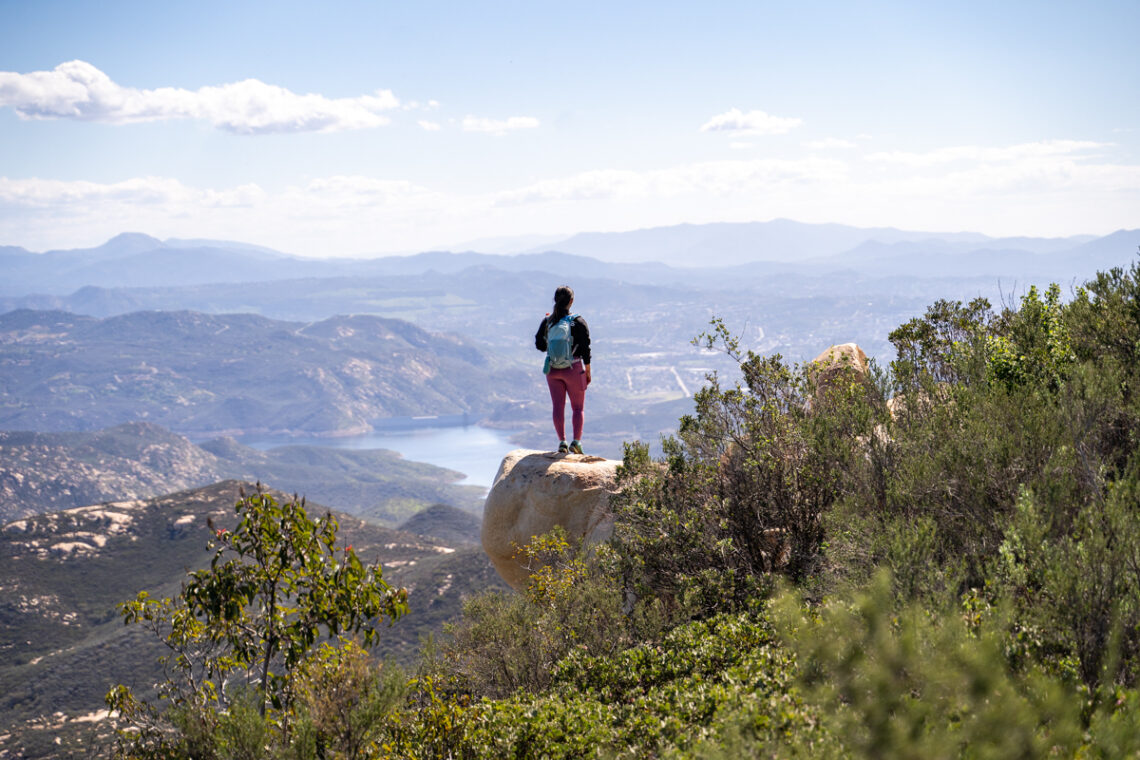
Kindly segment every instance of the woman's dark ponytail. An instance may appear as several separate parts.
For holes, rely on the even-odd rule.
[[[573,290],[568,286],[564,285],[557,288],[554,294],[554,309],[549,321],[551,325],[569,314],[570,304],[574,297]]]

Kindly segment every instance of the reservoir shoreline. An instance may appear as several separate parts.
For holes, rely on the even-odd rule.
[[[300,445],[350,449],[383,449],[397,452],[406,460],[430,464],[460,473],[466,476],[455,482],[459,485],[475,485],[490,488],[504,454],[517,447],[508,440],[514,432],[483,427],[477,424],[462,424],[464,419],[476,419],[466,415],[441,415],[428,417],[387,418],[382,425],[374,425],[374,431],[348,436],[335,437],[254,435],[234,437],[242,445],[264,450],[283,446]]]

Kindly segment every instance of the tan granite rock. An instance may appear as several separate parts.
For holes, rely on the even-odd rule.
[[[582,541],[588,544],[604,541],[612,535],[613,522],[608,500],[616,490],[616,471],[621,462],[594,456],[556,453],[521,449],[509,452],[503,460],[485,503],[481,535],[483,548],[501,577],[516,590],[525,589],[530,573],[519,556],[519,549],[535,538],[561,525],[572,541]]]

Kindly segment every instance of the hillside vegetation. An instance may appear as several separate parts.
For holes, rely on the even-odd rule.
[[[1097,275],[1064,304],[1058,287],[1028,291],[1016,306],[996,311],[987,303],[941,301],[889,334],[899,358],[884,368],[796,366],[745,350],[720,320],[699,341],[736,359],[738,378],[712,377],[658,460],[642,444],[627,447],[613,542],[584,555],[555,532],[527,547],[537,570],[525,595],[492,591],[467,600],[463,617],[411,673],[370,664],[354,643],[320,649],[286,678],[298,689],[289,703],[259,712],[237,692],[202,710],[129,714],[143,735],[123,724],[118,752],[132,757],[398,757],[402,758],[757,757],[1123,757],[1140,749],[1140,264]]]
[[[115,683],[127,684],[148,697],[164,672],[157,660],[165,651],[161,643],[137,628],[124,626],[115,608],[143,590],[157,597],[177,592],[187,572],[210,565],[208,522],[231,529],[242,483],[233,480],[150,499],[113,502],[35,516],[6,524],[0,532],[0,742],[0,756],[17,757],[85,756],[97,741],[91,732],[109,734],[107,724],[89,720],[104,708],[103,697]],[[437,507],[414,523],[417,534],[389,529],[336,512],[341,536],[366,561],[379,563],[391,584],[407,588],[410,613],[395,628],[385,629],[375,654],[411,664],[423,637],[442,630],[443,623],[458,616],[463,598],[488,588],[503,588],[486,557],[466,537],[453,539],[431,535],[438,527],[454,535],[461,516],[473,520],[469,514]],[[318,517],[326,511],[311,502],[308,509]],[[57,735],[65,740],[60,747],[52,742]],[[272,491],[283,502],[287,495]]]
[[[1099,275],[1063,304],[1059,288],[1027,292],[1016,307],[994,312],[986,302],[939,302],[889,335],[899,355],[888,369],[823,371],[745,352],[719,321],[702,340],[739,360],[740,380],[710,382],[658,462],[637,445],[628,449],[613,543],[586,559],[549,538],[536,548],[551,560],[523,597],[488,595],[470,602],[453,638],[415,684],[406,707],[394,709],[376,729],[376,754],[409,757],[1122,757],[1140,753],[1140,301],[1140,265]]]

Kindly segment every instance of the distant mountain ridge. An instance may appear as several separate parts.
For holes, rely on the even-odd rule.
[[[283,254],[255,246],[202,241],[200,245],[188,244],[196,241],[174,241],[170,244],[140,233],[123,233],[95,248],[48,251],[40,254],[23,251],[9,251],[0,257],[0,296],[40,292],[50,294],[66,293],[85,286],[156,286],[176,283],[197,284],[222,280],[247,281],[251,278],[263,279],[268,270],[291,271],[298,260]],[[294,273],[300,274],[306,271],[303,266]]]
[[[705,266],[732,266],[760,262],[810,263],[814,260],[837,256],[864,243],[872,241],[885,244],[930,242],[979,247],[1014,247],[1036,253],[1071,248],[1089,241],[1094,236],[1079,236],[1058,239],[1024,238],[995,239],[978,233],[944,233],[909,231],[892,228],[860,228],[837,224],[809,224],[782,219],[767,222],[688,224],[612,233],[580,233],[561,241],[530,250],[553,250],[616,262],[657,262],[682,267]]]
[[[225,435],[342,435],[367,432],[374,421],[385,417],[489,412],[513,395],[524,380],[520,371],[491,362],[476,346],[452,334],[431,333],[405,321],[371,316],[341,316],[310,323],[278,321],[251,314],[210,315],[197,312],[139,312],[99,319],[62,312],[16,311],[0,315],[0,398],[0,429],[42,431],[93,430],[131,421],[148,420],[182,434],[206,437]]]
[[[216,457],[198,448],[184,438],[151,424],[135,423],[90,433],[44,433],[0,431],[0,522],[106,501],[147,497],[222,480],[224,469]]]
[[[510,271],[542,271],[550,268],[618,275],[642,269],[554,251],[506,255],[465,251],[431,251],[405,256],[391,256],[369,259],[301,259],[250,244],[207,241],[159,241],[149,237],[150,244],[120,236],[97,248],[31,253],[21,248],[0,248],[0,301],[10,303],[11,299],[28,299],[24,305],[34,308],[63,303],[63,296],[110,289],[212,286],[318,278],[360,278],[425,274],[430,272],[455,273],[474,267],[488,267]]]
[[[767,222],[688,224],[620,232],[585,232],[505,255],[500,252],[511,249],[500,239],[487,240],[489,251],[431,251],[413,255],[366,258],[301,258],[247,243],[198,239],[172,239],[164,241],[138,233],[124,233],[97,247],[32,253],[17,247],[0,247],[0,298],[67,295],[89,286],[106,288],[163,287],[290,280],[301,278],[361,277],[458,271],[475,266],[491,266],[509,271],[546,270],[553,265],[575,271],[580,267],[597,274],[608,267],[607,275],[617,275],[615,267],[635,274],[630,265],[664,265],[684,269],[783,264],[809,268],[844,262],[857,266],[858,256],[847,259],[844,254],[868,243],[887,245],[906,243],[930,256],[949,245],[954,250],[1006,250],[1037,254],[1079,254],[1078,248],[1102,240],[1140,232],[1123,230],[1101,239],[1087,234],[1064,238],[990,237],[973,232],[939,233],[883,228],[861,228],[836,224],[809,224],[780,219]]]
[[[577,252],[546,251],[509,255],[441,251],[364,260],[324,260],[276,259],[259,247],[254,254],[233,250],[223,256],[214,248],[171,248],[121,259],[117,264],[141,272],[155,265],[169,285],[129,285],[143,276],[99,277],[69,291],[64,278],[32,294],[35,282],[0,277],[0,314],[22,308],[107,316],[142,310],[252,311],[285,319],[318,319],[347,312],[405,315],[407,299],[438,299],[448,310],[460,312],[496,295],[493,273],[519,275],[548,289],[554,281],[579,283],[586,279],[688,289],[735,290],[769,287],[774,277],[825,278],[840,274],[849,278],[911,278],[975,280],[991,289],[996,283],[1079,280],[1114,266],[1127,266],[1140,246],[1140,229],[1119,231],[1102,237],[1040,238],[989,238],[971,233],[936,236],[892,230],[863,230],[838,226],[770,222],[763,225],[687,225],[626,233],[591,233],[568,240],[586,241]],[[744,257],[741,236],[756,228],[762,230],[770,243],[804,229],[818,242],[810,258],[788,260],[777,251],[802,250],[805,243]],[[635,241],[663,237],[674,242],[653,249],[659,260],[621,263],[607,262],[588,253],[603,254],[618,245],[636,253]],[[210,273],[201,277],[184,271],[200,253],[199,265]],[[724,235],[740,239],[720,253],[712,249]],[[432,320],[412,309],[405,317],[430,325]],[[130,252],[141,243],[120,240],[115,248]],[[183,256],[179,263],[168,264],[162,256]],[[327,301],[328,305],[313,309],[308,302]],[[600,249],[588,241],[601,239]],[[6,266],[0,254],[0,275]],[[679,261],[660,263],[671,256]]]

